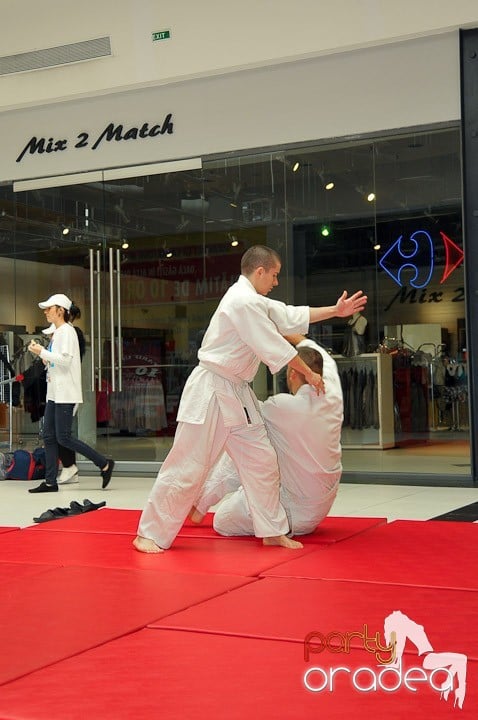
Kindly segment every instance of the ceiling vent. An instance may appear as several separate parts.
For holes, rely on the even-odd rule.
[[[66,64],[84,61],[111,55],[111,45],[109,36],[61,46],[0,57],[0,75],[4,75],[60,66]]]

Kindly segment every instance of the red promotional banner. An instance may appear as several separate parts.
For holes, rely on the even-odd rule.
[[[128,262],[122,266],[123,281],[122,300],[126,305],[145,304],[157,304],[163,302],[179,302],[220,298],[240,274],[240,259],[237,254],[202,258],[180,259],[156,259]]]

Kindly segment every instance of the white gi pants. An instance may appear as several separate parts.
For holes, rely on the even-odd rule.
[[[202,494],[196,504],[198,511],[205,514],[209,508],[222,500],[214,515],[213,527],[218,533],[225,536],[254,535],[254,527],[247,496],[235,466],[230,457],[225,453],[218,461],[206,482]],[[281,486],[280,495],[281,502],[288,516],[290,530],[292,535],[300,535],[313,532],[330,511],[337,493],[341,475],[341,471],[334,474],[329,474],[317,479],[317,483],[323,488],[323,492],[319,498],[312,497],[297,498],[289,494],[286,487]]]
[[[287,516],[279,500],[279,474],[276,454],[270,442],[264,424],[246,424],[235,427],[225,427],[218,402],[214,397],[210,403],[204,424],[178,423],[173,445],[159,472],[139,522],[138,535],[153,540],[159,547],[166,549],[170,547],[191,508],[200,494],[204,483],[216,461],[223,451],[227,452],[238,469],[239,475],[251,512],[251,534],[261,537],[285,535],[289,532]]]

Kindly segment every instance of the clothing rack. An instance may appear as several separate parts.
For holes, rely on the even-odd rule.
[[[395,446],[393,400],[392,369],[392,359],[388,354],[378,353],[364,353],[353,357],[333,356],[337,364],[344,394],[344,422],[342,430],[342,444],[344,448],[383,449]],[[350,386],[349,382],[358,384]]]
[[[12,386],[15,381],[15,375],[12,376],[9,355],[9,350],[8,345],[0,345],[0,402],[2,406],[8,405],[8,426],[4,428],[0,428],[0,431],[4,431],[8,432],[8,443],[4,442],[0,442],[0,446],[8,445],[8,450],[12,450],[13,436],[12,393]],[[6,391],[8,388],[8,395]]]

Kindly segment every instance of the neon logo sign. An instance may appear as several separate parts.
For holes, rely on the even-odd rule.
[[[417,230],[410,235],[408,241],[404,241],[402,234],[380,259],[379,263],[383,270],[401,287],[407,285],[402,280],[402,274],[404,270],[411,270],[413,274],[412,278],[408,280],[408,284],[417,289],[421,289],[427,286],[431,279],[435,265],[435,256],[433,240],[429,233],[424,230]],[[462,262],[464,257],[463,250],[444,233],[440,231],[445,250],[445,266],[440,282],[441,285]],[[417,263],[420,257],[420,267]]]

